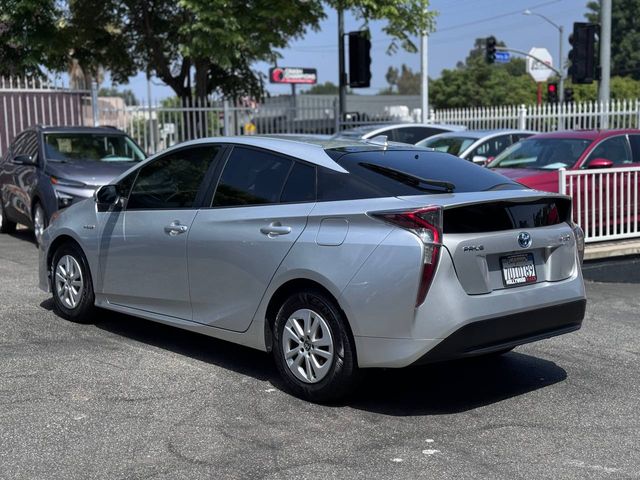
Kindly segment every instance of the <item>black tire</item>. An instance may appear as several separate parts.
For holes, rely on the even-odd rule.
[[[346,319],[340,309],[333,300],[321,291],[309,289],[291,295],[284,302],[277,313],[274,324],[274,344],[272,350],[277,368],[285,383],[288,390],[297,396],[315,402],[325,402],[334,401],[346,396],[356,387],[359,376],[355,347],[347,329]],[[300,309],[308,309],[318,313],[328,326],[333,344],[333,355],[332,362],[324,377],[315,383],[307,383],[297,378],[288,365],[284,354],[283,337],[285,326],[291,315]]]
[[[9,220],[6,215],[1,200],[0,203],[0,233],[7,234],[15,232],[16,228],[16,223]]]
[[[60,316],[68,320],[79,323],[88,323],[92,321],[95,309],[94,304],[95,299],[91,276],[86,258],[78,245],[71,243],[65,243],[58,248],[54,253],[51,267],[51,287],[53,299],[56,311]],[[59,262],[67,255],[73,257],[79,266],[82,280],[82,285],[79,289],[79,297],[76,305],[72,307],[64,302],[60,297],[60,291],[62,291],[56,279],[56,272]]]

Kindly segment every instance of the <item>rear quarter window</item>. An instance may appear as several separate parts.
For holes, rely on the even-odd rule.
[[[416,177],[455,184],[454,193],[484,191],[498,189],[524,189],[525,187],[495,172],[449,154],[415,149],[417,150],[403,150],[371,151],[345,154],[335,160],[350,174],[342,174],[324,169],[320,169],[319,180],[319,200],[338,200],[392,196],[400,196],[421,195],[433,193],[447,193],[442,189],[425,184],[413,185],[383,174],[369,166],[374,165],[393,169]]]

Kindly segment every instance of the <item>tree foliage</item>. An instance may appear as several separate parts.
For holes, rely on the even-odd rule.
[[[327,80],[325,83],[313,85],[311,88],[302,92],[304,94],[312,94],[333,95],[338,95],[339,91],[338,85],[335,84]]]
[[[38,75],[42,73],[41,65],[45,65],[52,70],[60,70],[65,67],[66,55],[64,48],[66,42],[59,24],[62,18],[62,11],[55,0],[3,0],[0,9],[0,76],[19,75]]]
[[[432,28],[433,13],[427,12],[428,0],[247,0],[243,1],[225,0],[4,0],[11,5],[0,14],[0,61],[1,65],[14,65],[18,71],[37,70],[41,64],[49,69],[61,71],[72,60],[95,78],[103,67],[117,83],[123,83],[138,71],[159,77],[183,99],[203,98],[212,93],[235,97],[244,95],[261,96],[264,78],[252,68],[256,61],[273,62],[278,56],[278,50],[311,29],[318,29],[327,8],[341,8],[352,13],[363,22],[364,29],[371,20],[386,20],[384,31],[393,38],[388,48],[393,51],[401,47],[411,51],[417,50],[412,38]]]
[[[640,0],[616,0],[612,2],[611,31],[611,75],[630,76],[640,81]],[[600,0],[587,2],[587,8],[589,12],[585,15],[589,22],[600,23]]]
[[[528,104],[536,102],[537,88],[536,83],[526,74],[525,61],[520,58],[513,58],[507,64],[486,64],[484,56],[484,39],[476,39],[473,47],[464,61],[457,64],[456,68],[443,70],[440,77],[429,81],[429,95],[431,105],[436,108],[458,108],[474,106],[507,105],[524,103]],[[420,75],[403,65],[400,71],[391,67],[387,73],[387,81],[391,86],[390,90],[383,93],[420,94]],[[503,41],[497,44],[504,46]]]

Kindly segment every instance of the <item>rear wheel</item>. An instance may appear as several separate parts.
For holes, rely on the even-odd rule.
[[[94,295],[91,277],[86,258],[78,246],[74,244],[68,243],[58,248],[54,255],[52,265],[52,288],[54,304],[58,313],[65,319],[81,323],[88,323],[94,310]]]
[[[6,215],[1,200],[0,203],[0,233],[11,233],[15,232],[16,228],[16,223],[9,220]]]
[[[273,353],[277,367],[289,390],[296,395],[312,401],[323,402],[335,400],[348,394],[355,385],[358,373],[355,349],[346,327],[346,321],[334,301],[322,292],[314,290],[304,290],[289,297],[282,305],[277,314],[274,326],[275,335]]]
[[[33,216],[32,220],[33,222],[34,234],[37,244],[40,245],[42,240],[43,233],[48,224],[45,211],[39,202],[35,202],[33,210]]]

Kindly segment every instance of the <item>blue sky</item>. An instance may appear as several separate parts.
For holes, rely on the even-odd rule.
[[[587,0],[432,0],[431,9],[439,13],[436,22],[436,30],[429,38],[429,75],[433,78],[438,77],[444,68],[454,68],[457,62],[464,59],[473,45],[474,39],[493,35],[513,48],[527,51],[532,47],[545,47],[552,53],[554,65],[557,65],[559,36],[557,30],[539,17],[522,15],[523,10],[528,9],[546,16],[557,24],[564,26],[564,55],[569,51],[568,36],[572,29],[573,22],[584,21]],[[284,66],[317,68],[319,82],[331,81],[337,84],[337,15],[330,10],[319,32],[310,31],[301,39],[291,42],[289,47],[280,51],[282,58],[277,64]],[[385,74],[389,66],[400,67],[404,62],[416,72],[420,66],[419,55],[400,51],[392,55],[385,53],[391,40],[382,33],[383,21],[370,23],[372,38],[372,89],[359,89],[360,94],[373,94],[388,86],[385,79]],[[139,99],[147,99],[147,89],[145,75],[139,75],[129,80],[130,84],[123,88],[131,88]],[[152,86],[153,101],[173,95],[173,91],[154,78]],[[345,32],[359,30],[362,24],[350,15],[345,16]],[[285,85],[269,85],[268,89],[273,95],[290,93],[290,87]],[[255,67],[266,73],[271,65],[260,63]]]

